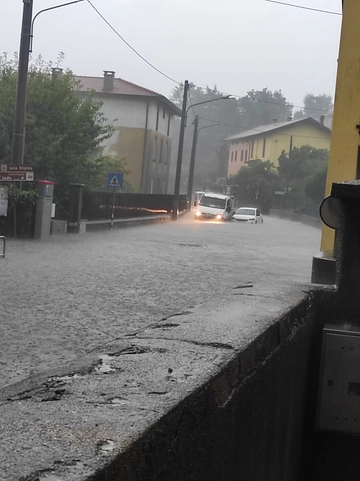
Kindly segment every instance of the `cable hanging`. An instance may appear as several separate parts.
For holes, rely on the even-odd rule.
[[[121,40],[123,42],[140,58],[148,65],[157,72],[164,77],[178,85],[182,85],[183,83],[171,77],[158,68],[149,61],[134,48],[115,28],[95,6],[90,0],[86,0],[96,13]],[[296,108],[303,109],[305,106],[300,106],[289,103],[285,103],[275,102],[259,99],[258,102],[286,107]],[[247,96],[230,93],[217,91],[216,92],[222,95],[228,95],[235,98],[241,99]],[[205,91],[212,90],[208,87],[204,87],[191,83],[189,88],[194,87],[201,89]],[[315,108],[310,110],[328,112],[328,109],[321,109]],[[285,4],[284,2],[280,2],[273,0],[264,0],[269,2]],[[297,6],[300,8],[304,8],[314,10],[307,7],[303,7]],[[295,6],[297,5],[287,4],[286,5]],[[189,96],[190,94],[190,88],[189,90]],[[190,104],[191,102],[191,98],[190,96]]]
[[[270,3],[273,3],[282,5],[301,9],[313,11],[321,13],[329,14],[333,15],[342,16],[342,13],[336,12],[320,9],[299,5],[283,2],[276,0],[263,0]]]
[[[155,66],[150,62],[143,56],[128,42],[126,40],[112,25],[101,13],[93,4],[90,0],[86,0],[89,4],[100,17],[113,31],[133,52],[152,68],[160,74],[175,83],[180,85],[183,82],[180,82],[174,79],[166,74]]]

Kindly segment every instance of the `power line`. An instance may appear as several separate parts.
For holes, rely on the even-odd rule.
[[[175,83],[180,85],[183,82],[180,82],[174,79],[166,74],[155,66],[150,62],[143,56],[128,42],[126,40],[112,25],[101,13],[93,4],[90,0],[86,0],[89,4],[100,17],[113,31],[130,49],[146,63],[152,68],[163,76],[172,81]]]
[[[274,105],[278,105],[283,107],[298,108],[302,110],[306,108],[304,106],[305,105],[301,106],[286,102],[285,103],[275,102],[274,102],[270,100],[256,99],[256,102],[264,103]],[[246,97],[247,93],[246,95],[241,95],[227,92],[219,91],[216,90],[215,93],[219,93],[221,95],[228,95],[235,98],[241,99],[245,99]],[[308,110],[326,112],[330,113],[330,109],[321,108],[317,108],[313,107],[315,108],[307,108],[305,109]],[[209,87],[205,87],[199,86],[195,84],[191,84],[191,85],[207,92],[208,88]],[[246,99],[246,100],[252,101],[251,100],[251,99]]]
[[[156,71],[164,77],[179,85],[183,83],[171,77],[155,66],[137,51],[113,26],[105,17],[94,5],[91,0],[87,0],[88,3],[100,17],[108,26],[133,52],[147,64]],[[289,103],[285,103],[275,102],[259,99],[258,98],[258,102],[281,106],[286,107],[303,109],[305,106],[300,106]],[[222,92],[217,91],[222,95],[229,95],[236,98],[241,99],[247,96],[230,93]],[[210,88],[196,85],[192,83],[191,86],[199,88],[206,91]],[[322,109],[314,108],[310,110],[328,112],[328,109]],[[281,2],[275,2],[275,0],[264,0],[269,1],[276,3],[283,3]],[[190,96],[190,104],[191,102],[191,98]]]
[[[341,16],[343,14],[342,13],[313,8],[300,5],[293,4],[279,1],[277,0],[263,0],[270,3],[273,3],[287,6],[301,9],[313,11],[328,14]]]

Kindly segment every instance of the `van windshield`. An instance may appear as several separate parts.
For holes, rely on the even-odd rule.
[[[221,199],[214,197],[206,196],[204,195],[201,199],[199,205],[207,207],[222,209],[225,209],[226,200],[225,199]]]

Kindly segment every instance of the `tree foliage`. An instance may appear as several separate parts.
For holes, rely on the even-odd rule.
[[[305,194],[316,203],[320,204],[324,197],[325,192],[327,171],[327,167],[321,167],[311,175],[305,187]]]
[[[305,186],[309,180],[316,172],[327,168],[328,156],[328,150],[324,149],[317,149],[308,145],[306,145],[299,148],[292,148],[291,158],[289,161],[289,155],[282,152],[278,160],[279,163],[278,170],[280,176],[283,180],[287,180],[292,191],[305,191]]]
[[[101,103],[93,101],[91,94],[80,98],[76,91],[76,83],[72,74],[69,70],[60,78],[51,75],[52,63],[45,63],[40,56],[29,68],[26,119],[26,133],[24,163],[33,165],[35,178],[51,180],[56,183],[55,195],[59,201],[66,196],[68,184],[72,182],[81,182],[91,187],[98,182],[98,177],[106,162],[103,152],[102,142],[111,136],[112,130],[101,112]],[[17,75],[17,61],[4,56],[0,56],[0,163],[10,163]]]
[[[193,134],[193,128],[192,123],[196,114],[200,116],[194,182],[194,189],[199,189],[213,185],[224,180],[227,174],[228,146],[224,141],[227,137],[264,124],[271,123],[275,117],[280,121],[291,115],[292,108],[280,91],[273,92],[267,89],[249,91],[247,95],[239,99],[234,98],[223,100],[224,95],[215,87],[203,89],[190,84],[190,90],[188,106],[193,105],[188,111],[187,127],[185,132],[181,192],[187,192],[187,185],[189,164]],[[183,95],[183,86],[178,86],[172,91],[171,100],[181,108]],[[176,158],[178,143],[178,131],[180,124],[179,118],[175,122],[175,129],[173,145],[173,158]],[[174,179],[175,166],[173,164],[171,183]],[[198,105],[194,105],[213,99],[218,99],[215,101]]]
[[[243,122],[249,128],[258,127],[256,126],[271,124],[275,119],[279,122],[283,122],[292,115],[292,105],[288,103],[280,90],[272,92],[266,88],[262,90],[252,90],[248,92],[246,96],[240,99],[240,111]]]
[[[319,203],[324,198],[326,176],[329,152],[325,149],[317,149],[307,145],[292,150],[291,158],[289,161],[289,156],[283,151],[278,159],[279,165],[278,170],[280,178],[282,179],[284,188],[288,188],[290,192],[289,199],[292,199],[297,206],[300,206],[304,201],[306,195],[315,202]]]
[[[236,186],[238,201],[242,203],[246,203],[255,206],[259,206],[266,214],[269,210],[274,192],[279,187],[280,181],[277,171],[273,163],[268,160],[264,162],[256,158],[255,160],[249,161],[248,165],[241,168],[236,176],[232,177],[232,184]]]
[[[293,119],[300,119],[304,117],[311,117],[319,121],[321,116],[330,114],[333,110],[332,96],[324,94],[315,95],[311,93],[305,96],[303,101],[304,105],[303,109],[296,112]]]

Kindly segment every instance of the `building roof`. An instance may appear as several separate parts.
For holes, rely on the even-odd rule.
[[[228,141],[235,140],[239,140],[246,139],[250,137],[261,136],[265,133],[271,132],[287,128],[298,125],[304,123],[311,124],[321,129],[330,135],[332,131],[327,127],[322,124],[311,117],[307,117],[301,119],[282,122],[275,122],[271,124],[261,126],[251,129],[245,131],[227,138]]]
[[[176,115],[181,115],[181,111],[177,106],[164,96],[156,92],[120,78],[113,78],[113,88],[109,91],[104,89],[104,77],[74,76],[75,81],[79,82],[78,87],[79,92],[94,92],[100,94],[128,96],[151,97],[165,103],[170,110]]]

